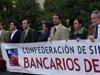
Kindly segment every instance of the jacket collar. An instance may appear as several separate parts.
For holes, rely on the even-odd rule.
[[[82,28],[79,32],[78,34],[83,34],[84,28],[83,26]],[[76,33],[76,29],[74,33],[75,35]]]

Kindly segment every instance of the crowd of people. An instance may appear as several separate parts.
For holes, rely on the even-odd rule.
[[[23,30],[21,33],[18,29],[18,27],[19,27],[17,22],[15,21],[11,21],[10,24],[10,28],[11,32],[10,33],[6,31],[2,28],[4,28],[4,26],[3,22],[0,22],[0,42],[3,43],[26,43],[39,42],[50,41],[52,44],[52,41],[57,40],[66,40],[66,43],[69,39],[69,37],[68,28],[63,25],[62,26],[61,20],[62,22],[62,16],[59,14],[54,14],[53,17],[53,22],[55,26],[52,27],[52,23],[48,21],[44,22],[43,23],[42,28],[44,32],[39,39],[38,37],[37,39],[37,32],[33,29],[30,27],[30,22],[31,24],[30,20],[26,19],[22,21],[22,26]],[[100,37],[100,11],[98,10],[96,10],[92,12],[91,17],[92,25],[90,25],[88,31],[84,26],[84,22],[81,18],[75,19],[73,23],[74,23],[74,29],[75,29],[74,33],[72,37],[72,39],[76,40],[78,42],[82,39],[89,39],[92,41],[90,42],[95,42],[94,38],[95,39],[99,39]],[[2,58],[2,54],[0,49],[0,58]],[[1,59],[0,61],[1,63]]]

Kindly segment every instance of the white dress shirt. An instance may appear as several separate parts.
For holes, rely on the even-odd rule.
[[[100,39],[100,23],[98,26],[98,34],[97,39]]]
[[[54,27],[56,27],[57,30],[59,28],[61,24],[58,25]]]
[[[10,37],[11,41],[14,35],[18,30],[17,28],[15,31],[11,32],[11,39]]]
[[[3,30],[4,29],[0,30],[0,36],[1,34]]]

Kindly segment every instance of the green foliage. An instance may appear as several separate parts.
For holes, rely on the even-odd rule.
[[[40,26],[40,22],[37,22],[41,20],[37,20],[38,18],[41,14],[41,10],[39,4],[36,4],[38,3],[34,0],[16,0],[15,3],[16,1],[15,6],[17,7],[13,8],[12,20],[13,19],[14,19],[18,21],[20,26],[20,31],[22,27],[21,24],[22,26],[22,21],[25,19],[29,19],[31,22],[31,27],[35,29],[36,30],[41,29],[39,28]]]
[[[0,21],[3,21],[6,25],[8,23],[11,18],[11,16],[10,16],[12,12],[12,9],[13,5],[12,0],[0,0]],[[10,26],[5,26],[5,29],[8,30],[8,27]]]
[[[67,19],[72,20],[76,19],[77,18],[82,18],[83,19],[85,23],[85,27],[88,27],[91,23],[90,18],[91,20],[91,13],[92,11],[97,9],[98,11],[100,7],[100,3],[99,5],[100,1],[98,0],[45,0],[44,5],[44,12],[43,10],[44,15],[42,15],[42,19],[47,20],[53,21],[52,20],[52,18],[50,17],[52,17],[54,13],[58,13],[62,15],[64,22],[63,22],[65,26],[67,26],[65,22]],[[72,25],[68,25],[71,26],[74,24],[72,22]]]
[[[60,1],[62,0],[45,0],[44,5],[43,15],[41,16],[42,18],[42,20],[49,21],[51,21],[52,23],[53,14],[57,13],[61,14],[63,18],[62,23],[65,23],[63,24],[67,25],[65,22],[65,17],[64,19],[65,15],[63,15],[64,13],[64,11],[62,7],[64,2],[64,0]]]
[[[22,21],[25,19],[30,19],[31,21],[31,27],[35,29],[36,30],[40,30],[42,25],[42,21],[49,21],[53,22],[52,21],[53,14],[57,13],[61,14],[63,19],[62,20],[62,24],[66,26],[67,27],[71,27],[71,32],[72,34],[74,30],[73,25],[73,23],[74,19],[78,18],[82,18],[83,19],[85,23],[85,27],[88,28],[91,23],[91,14],[93,10],[100,10],[100,1],[98,0],[45,0],[44,4],[44,8],[42,10],[40,7],[38,3],[34,0],[0,0],[0,21],[2,21],[6,23],[8,25],[9,25],[10,21],[13,20],[17,20],[20,26],[19,26],[21,31],[22,29]],[[69,24],[65,22],[67,21],[65,20],[69,20]],[[8,26],[6,26],[6,30],[7,29],[10,27]],[[15,8],[14,6],[15,4]],[[13,1],[15,2],[12,2]]]
[[[43,20],[47,20],[52,21],[52,17],[54,13],[58,13],[62,15],[63,19],[62,20],[62,24],[66,26],[67,27],[71,26],[71,33],[72,35],[74,30],[73,25],[73,21],[77,18],[82,18],[84,21],[85,25],[84,25],[87,29],[91,23],[91,15],[92,11],[96,10],[100,10],[100,1],[98,0],[45,0],[44,4],[44,8],[43,15],[41,16]],[[66,23],[66,20],[69,20],[69,24]]]

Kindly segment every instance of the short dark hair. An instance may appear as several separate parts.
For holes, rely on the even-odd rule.
[[[48,21],[46,21],[42,23],[45,24],[46,28],[48,28],[50,30],[52,26],[52,23]]]
[[[4,26],[4,23],[2,22],[0,22],[1,26]]]
[[[25,19],[27,22],[27,24],[31,24],[31,21],[29,19]],[[23,19],[23,21],[24,21],[24,20]]]
[[[82,22],[82,28],[84,25],[83,19],[79,18],[74,20],[78,20],[78,23],[81,24]]]
[[[17,21],[13,20],[9,23],[14,23],[14,26],[17,26],[17,29],[19,27]]]
[[[52,16],[56,16],[54,15],[58,16],[59,20],[62,20],[62,16],[59,14],[57,13]]]

